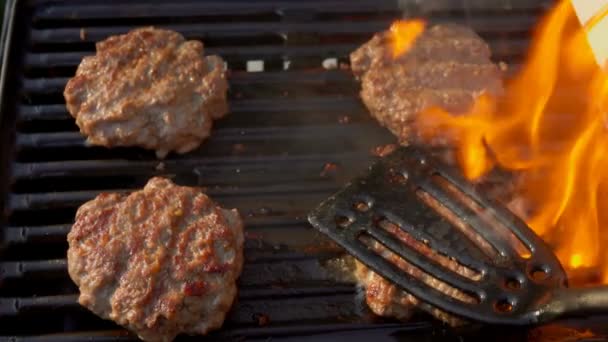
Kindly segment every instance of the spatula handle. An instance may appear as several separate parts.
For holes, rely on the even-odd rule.
[[[608,286],[597,286],[599,287],[580,288],[576,289],[572,288],[567,288],[559,290],[547,305],[544,306],[539,312],[539,321],[544,322],[562,316],[575,316],[588,314],[601,313],[608,314]]]

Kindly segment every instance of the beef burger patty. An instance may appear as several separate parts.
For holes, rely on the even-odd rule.
[[[504,91],[499,67],[490,61],[491,53],[489,47],[475,32],[466,27],[453,24],[443,24],[428,28],[417,38],[409,50],[397,57],[393,57],[391,32],[387,31],[376,34],[373,38],[350,55],[352,72],[361,80],[361,98],[372,115],[382,125],[386,127],[404,144],[415,142],[415,133],[413,129],[413,122],[417,114],[429,107],[440,107],[455,115],[467,111],[472,105],[475,98],[483,92],[498,95]]]
[[[452,24],[431,26],[419,36],[408,51],[397,57],[393,57],[391,32],[387,31],[378,34],[350,55],[352,72],[361,80],[361,98],[373,117],[390,130],[402,144],[419,143],[414,126],[416,115],[423,115],[424,108],[440,107],[455,115],[466,112],[473,104],[476,97],[485,92],[499,96],[503,91],[501,69],[490,60],[491,53],[487,44],[470,28]],[[405,320],[411,317],[420,301],[358,262],[355,277],[365,288],[365,297],[368,307],[377,315]],[[460,295],[452,289],[385,250],[379,248],[378,252],[397,265],[405,272],[424,280],[427,284],[456,297]],[[444,141],[437,139],[425,146],[446,161],[454,164],[453,151]],[[458,318],[434,308],[431,314],[451,325],[460,325],[466,323]],[[464,276],[470,276],[469,271],[452,262],[433,257],[439,263]],[[410,238],[399,235],[400,228],[390,225],[384,228],[395,234],[404,242]],[[489,185],[490,189],[507,192],[502,183],[498,185]],[[420,250],[424,254],[432,258],[430,251]]]
[[[149,341],[170,341],[179,333],[204,334],[221,326],[237,292],[236,280],[241,272],[243,261],[243,225],[238,211],[222,209],[197,188],[178,186],[167,179],[153,177],[143,189],[129,194],[105,193],[82,205],[77,212],[75,222],[68,236],[69,248],[67,253],[69,274],[80,290],[79,303],[101,317],[112,320],[138,334],[140,338]]]
[[[74,77],[68,81],[64,93],[68,111],[76,120],[81,132],[90,144],[109,147],[118,146],[137,146],[154,150],[159,158],[163,158],[171,151],[186,153],[196,148],[210,135],[213,119],[218,119],[227,113],[227,85],[224,61],[218,56],[204,56],[203,43],[194,40],[186,41],[182,35],[176,32],[148,27],[134,30],[126,34],[110,37],[96,44],[96,55],[83,58]]]

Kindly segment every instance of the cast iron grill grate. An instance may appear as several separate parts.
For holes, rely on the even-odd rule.
[[[470,25],[490,43],[497,61],[506,61],[516,68],[528,44],[531,27],[552,1],[505,0],[417,1],[413,0],[205,1],[91,1],[9,0],[5,23],[5,66],[2,98],[0,190],[8,194],[0,204],[4,207],[3,248],[0,264],[0,336],[20,340],[130,340],[134,338],[110,322],[100,320],[76,304],[76,289],[66,273],[66,236],[78,206],[103,191],[129,191],[141,187],[153,175],[169,176],[180,184],[199,185],[224,206],[238,208],[245,218],[247,234],[245,269],[241,279],[239,299],[223,330],[210,337],[259,337],[282,335],[297,336],[372,327],[355,299],[357,289],[350,281],[337,281],[323,265],[325,260],[340,255],[340,250],[308,227],[305,213],[372,162],[371,148],[395,140],[372,120],[358,99],[358,86],[347,69],[348,53],[403,14],[428,17],[432,22],[451,21]],[[219,54],[226,59],[230,70],[230,115],[216,124],[211,138],[198,150],[183,156],[173,155],[161,163],[155,159],[153,153],[136,149],[86,147],[63,103],[62,89],[83,56],[93,53],[94,42],[145,24],[178,30],[190,39],[203,39],[208,53]],[[430,323],[421,321],[398,325],[400,330],[429,331]],[[391,329],[396,326],[383,320],[377,327]]]

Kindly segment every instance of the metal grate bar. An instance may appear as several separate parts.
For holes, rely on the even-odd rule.
[[[312,338],[327,338],[336,339],[335,333],[345,331],[354,332],[360,336],[365,334],[376,337],[383,336],[390,336],[397,332],[400,333],[430,331],[433,326],[427,322],[414,322],[406,325],[399,323],[378,323],[374,324],[364,323],[356,323],[346,324],[342,323],[302,325],[285,327],[279,326],[253,327],[242,327],[216,333],[212,334],[212,338],[221,339],[238,339],[245,336],[267,340],[269,336],[279,337],[284,336],[308,336]],[[105,331],[91,331],[86,333],[87,341],[95,342],[118,341],[137,341],[137,339],[123,330],[107,330]],[[79,333],[66,333],[49,335],[16,337],[10,341],[16,342],[45,342],[82,341],[83,336]],[[185,337],[186,340],[200,340],[200,337]]]
[[[55,20],[64,23],[75,18],[82,20],[98,19],[134,18],[185,17],[231,15],[256,15],[268,13],[273,13],[279,15],[296,11],[313,11],[314,13],[333,14],[345,13],[350,14],[396,11],[400,8],[419,13],[466,10],[508,12],[514,11],[531,12],[545,9],[553,2],[549,1],[510,0],[499,1],[471,0],[456,3],[452,0],[436,0],[432,2],[410,2],[386,1],[310,1],[306,4],[287,1],[277,1],[261,3],[253,3],[246,1],[211,1],[202,3],[194,1],[165,3],[156,1],[154,6],[135,1],[128,4],[121,3],[121,11],[116,11],[113,7],[117,1],[108,1],[105,5],[89,4],[81,0],[77,8],[58,3],[53,3],[53,7],[37,7],[34,13],[34,21],[47,20]],[[37,0],[43,4],[49,0]]]
[[[257,187],[227,188],[214,189],[214,188],[207,189],[206,193],[210,196],[222,199],[229,196],[252,197],[259,196],[263,198],[267,195],[277,195],[279,201],[287,199],[284,196],[297,193],[299,198],[293,202],[312,197],[313,202],[319,199],[319,195],[312,195],[315,193],[328,194],[338,189],[335,185],[324,182],[316,182],[304,184],[299,183],[293,184],[283,184]],[[86,191],[64,192],[33,194],[12,194],[9,206],[11,210],[35,210],[61,208],[77,206],[93,198],[102,192],[107,192],[126,193],[134,190],[132,189],[109,189],[102,191]],[[279,203],[274,203],[274,201],[267,202],[281,207]],[[245,198],[233,198],[233,200],[242,200]],[[223,204],[228,201],[222,200]]]
[[[303,180],[324,178],[323,169],[328,162],[335,164],[338,172],[368,163],[371,159],[371,155],[364,155],[357,153],[329,154],[276,157],[257,157],[237,156],[230,158],[193,158],[182,160],[167,160],[162,162],[162,173],[195,173],[209,183],[215,183],[209,177],[219,177],[218,182],[224,177],[234,178],[229,176],[235,173],[241,179],[246,177],[248,182],[258,173],[265,178],[272,180],[283,175],[287,179],[298,179]],[[88,177],[103,176],[114,173],[118,175],[148,175],[152,173],[161,173],[158,168],[159,161],[98,160],[88,160],[84,161],[75,161],[35,163],[16,163],[14,167],[13,176],[16,181],[52,177],[63,177],[84,176]],[[280,170],[288,166],[294,166],[295,172],[287,174]],[[235,171],[236,166],[239,170],[238,175]]]
[[[180,17],[220,15],[242,15],[266,13],[283,13],[287,11],[312,11],[326,13],[363,13],[398,10],[397,2],[393,1],[368,1],[354,2],[345,0],[335,1],[312,1],[304,2],[278,1],[257,3],[248,1],[218,1],[200,2],[192,1],[185,3],[158,3],[151,7],[148,3],[134,2],[129,4],[121,3],[121,7],[118,11],[111,6],[112,0],[106,5],[91,5],[81,2],[78,7],[69,6],[59,3],[53,4],[53,7],[40,7],[34,12],[33,21],[44,19],[59,20],[63,22],[76,18],[83,19],[105,19],[151,17]]]
[[[7,247],[22,245],[42,243],[40,244],[49,244],[59,242],[66,242],[66,237],[72,226],[66,223],[65,225],[38,226],[34,227],[7,227],[3,243]]]
[[[266,113],[284,113],[302,111],[334,111],[338,110],[345,113],[362,113],[362,108],[359,101],[352,98],[337,97],[312,97],[306,100],[300,99],[284,99],[280,98],[272,99],[258,99],[236,100],[230,104],[231,114],[249,114],[253,113],[263,115]],[[52,120],[66,120],[71,118],[68,113],[64,105],[60,104],[54,105],[22,105],[20,108],[20,121],[26,121],[41,120],[45,121]]]
[[[306,223],[301,218],[277,217],[247,218],[245,249],[245,256],[247,273],[243,275],[242,282],[262,286],[269,286],[272,282],[268,280],[287,276],[290,283],[294,283],[294,277],[306,283],[317,281],[329,281],[332,276],[321,264],[341,256],[341,250],[335,245],[323,240],[320,236],[311,233]],[[71,228],[68,224],[49,226],[33,226],[11,227],[7,229],[4,246],[8,251],[3,265],[7,265],[1,278],[8,279],[11,274],[21,274],[23,263],[39,263],[44,266],[47,260],[60,260],[65,257],[66,236]],[[35,283],[22,284],[18,289],[19,293],[27,287],[34,293],[53,291],[46,288],[38,288]],[[72,288],[71,281],[60,285]],[[18,252],[24,248],[29,248],[28,253]],[[10,256],[17,256],[16,260]]]
[[[309,235],[310,239],[319,240],[309,230],[303,219],[278,216],[280,217],[250,218],[244,220],[249,223],[247,227],[245,248],[247,252],[245,259],[249,262],[268,262],[289,261],[305,259],[316,259],[323,256],[329,258],[340,254],[340,249],[334,245],[328,243],[325,245],[319,244],[314,248],[307,248],[306,241],[291,241],[287,235],[296,236]],[[5,247],[12,248],[34,247],[49,248],[54,248],[57,244],[61,244],[60,248],[63,250],[67,235],[71,228],[71,224],[58,224],[60,225],[8,227],[4,242]],[[270,246],[279,246],[270,250],[265,250]],[[295,248],[294,250],[283,250],[288,247]],[[38,260],[34,262],[46,262]]]
[[[253,60],[271,58],[332,57],[344,56],[355,50],[360,44],[333,44],[329,45],[303,46],[271,46],[237,47],[215,47],[206,49],[208,54],[218,54],[225,58],[229,64],[238,59],[251,59]],[[25,57],[27,68],[48,68],[75,67],[83,57],[92,54],[89,52],[52,52],[48,53],[28,53]],[[529,39],[514,39],[507,41],[489,42],[496,58],[510,58],[514,56],[519,56],[527,47],[529,43]]]
[[[190,24],[158,25],[158,27],[177,31],[188,37],[207,38],[253,37],[265,34],[315,33],[325,35],[351,33],[365,33],[370,35],[387,28],[385,19],[381,21],[369,21],[363,22],[358,25],[344,25],[343,21],[314,22],[302,23],[276,22],[252,22],[197,24]],[[32,45],[40,43],[49,44],[58,43],[65,44],[89,42],[93,43],[104,39],[111,35],[121,34],[142,25],[130,25],[128,26],[96,27],[88,27],[56,29],[33,30],[31,40]],[[470,26],[481,34],[520,32],[527,29],[538,20],[536,15],[517,15],[478,17],[468,20],[462,17],[450,18],[449,22]],[[434,23],[445,22],[446,18],[436,17],[430,17],[429,21]]]
[[[276,72],[268,71],[263,73],[231,72],[229,76],[229,82],[231,90],[241,87],[255,85],[269,84],[277,86],[283,86],[289,84],[295,84],[299,86],[326,86],[333,83],[344,84],[348,84],[353,86],[350,90],[357,90],[358,86],[349,73],[335,70],[330,70],[320,73],[314,73],[296,70],[294,71],[286,71]],[[62,77],[60,78],[25,78],[23,86],[23,94],[39,93],[48,94],[54,93],[62,95],[66,84],[69,78]],[[239,103],[241,99],[235,98],[230,102],[231,108],[237,106],[244,106]],[[259,99],[247,99],[253,103],[243,104],[247,106],[255,103]],[[329,99],[329,104],[337,99]],[[315,101],[315,98],[305,100]],[[355,99],[347,99],[351,101]]]
[[[226,324],[249,324],[254,323],[255,316],[262,313],[270,317],[273,323],[313,320],[325,320],[329,322],[335,322],[336,317],[351,317],[357,315],[357,309],[353,299],[352,289],[344,293],[310,296],[280,298],[270,301],[265,298],[247,299],[239,300],[235,305],[235,309],[227,320]],[[0,298],[0,318],[23,315],[44,317],[49,311],[66,314],[75,314],[87,311],[78,304],[76,295],[57,295],[55,296],[11,298]],[[300,307],[302,310],[284,310],[288,307]]]
[[[310,257],[306,259],[278,260],[270,261],[265,259],[258,261],[248,259],[239,283],[239,298],[248,299],[253,299],[257,297],[280,296],[285,297],[323,294],[353,292],[355,287],[351,284],[337,285],[333,282],[333,290],[330,282],[332,279],[327,272],[323,270],[316,258]],[[2,280],[6,282],[23,282],[22,286],[27,287],[27,282],[51,280],[65,284],[68,289],[73,293],[74,287],[68,277],[67,262],[64,258],[54,260],[13,262],[0,262],[0,271],[2,271]],[[33,295],[37,295],[39,291],[34,291]],[[319,286],[323,281],[326,286]],[[268,284],[278,284],[275,286],[268,286]]]
[[[335,44],[331,45],[311,46],[262,46],[258,45],[250,48],[244,47],[229,47],[207,48],[206,51],[209,54],[216,54],[221,56],[230,63],[238,59],[249,59],[253,60],[277,57],[332,57],[348,55],[352,51],[358,47],[358,44]],[[28,53],[25,57],[27,67],[32,68],[47,68],[76,67],[83,57],[92,54],[86,50],[85,52],[61,52],[39,53]]]
[[[364,136],[373,137],[381,134],[384,135],[384,131],[376,127],[368,125],[351,124],[346,131],[342,126],[332,125],[320,126],[322,125],[312,125],[296,127],[271,127],[249,128],[216,128],[206,144],[221,143],[237,143],[264,142],[275,140],[307,141],[312,139],[310,132],[312,130],[325,139],[336,141],[345,140],[353,136]],[[18,148],[28,148],[33,149],[87,147],[85,140],[79,132],[55,132],[53,133],[34,133],[30,134],[20,133],[17,136],[17,144]],[[316,136],[316,140],[320,139]]]
[[[156,27],[178,31],[187,37],[216,38],[245,37],[253,37],[265,34],[312,33],[327,35],[342,33],[364,33],[369,34],[386,29],[386,21],[367,21],[357,25],[346,25],[341,21],[327,22],[301,23],[273,22],[248,22],[205,24],[176,24],[160,25]],[[122,34],[141,25],[132,25],[128,26],[92,27],[57,29],[32,30],[31,44],[43,43],[48,44],[59,43],[64,44],[88,42],[93,43],[104,39],[111,35]],[[535,19],[530,17],[530,21]]]

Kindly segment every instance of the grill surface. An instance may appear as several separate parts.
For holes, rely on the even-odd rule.
[[[311,336],[334,338],[365,339],[391,336],[411,340],[458,339],[457,334],[432,325],[424,316],[404,325],[369,317],[356,298],[357,292],[353,283],[335,279],[325,266],[326,261],[340,255],[340,250],[312,230],[304,219],[309,209],[371,163],[370,148],[395,140],[369,117],[358,98],[358,86],[347,69],[339,67],[348,62],[348,53],[403,14],[428,17],[432,22],[447,21],[469,24],[490,43],[496,59],[516,66],[527,46],[531,27],[550,3],[524,0],[398,1],[377,0],[237,1],[77,1],[23,0],[8,2],[2,40],[5,45],[0,130],[0,192],[0,207],[5,209],[0,267],[0,337],[16,341],[131,340],[135,338],[110,322],[101,320],[75,303],[77,290],[66,273],[66,236],[78,206],[103,191],[128,191],[142,187],[152,175],[166,175],[180,184],[199,185],[224,206],[238,208],[246,220],[246,264],[241,280],[238,301],[224,328],[207,338],[251,338]],[[145,24],[171,28],[191,39],[204,40],[208,53],[218,53],[229,62],[231,114],[216,124],[212,136],[200,149],[183,156],[174,155],[160,164],[151,152],[126,148],[107,149],[86,146],[63,105],[62,89],[83,56],[94,53],[94,42]],[[505,333],[500,336],[521,337],[520,333]],[[496,330],[476,332],[496,336]],[[261,65],[264,71],[247,72]],[[265,315],[270,324],[259,325]]]

